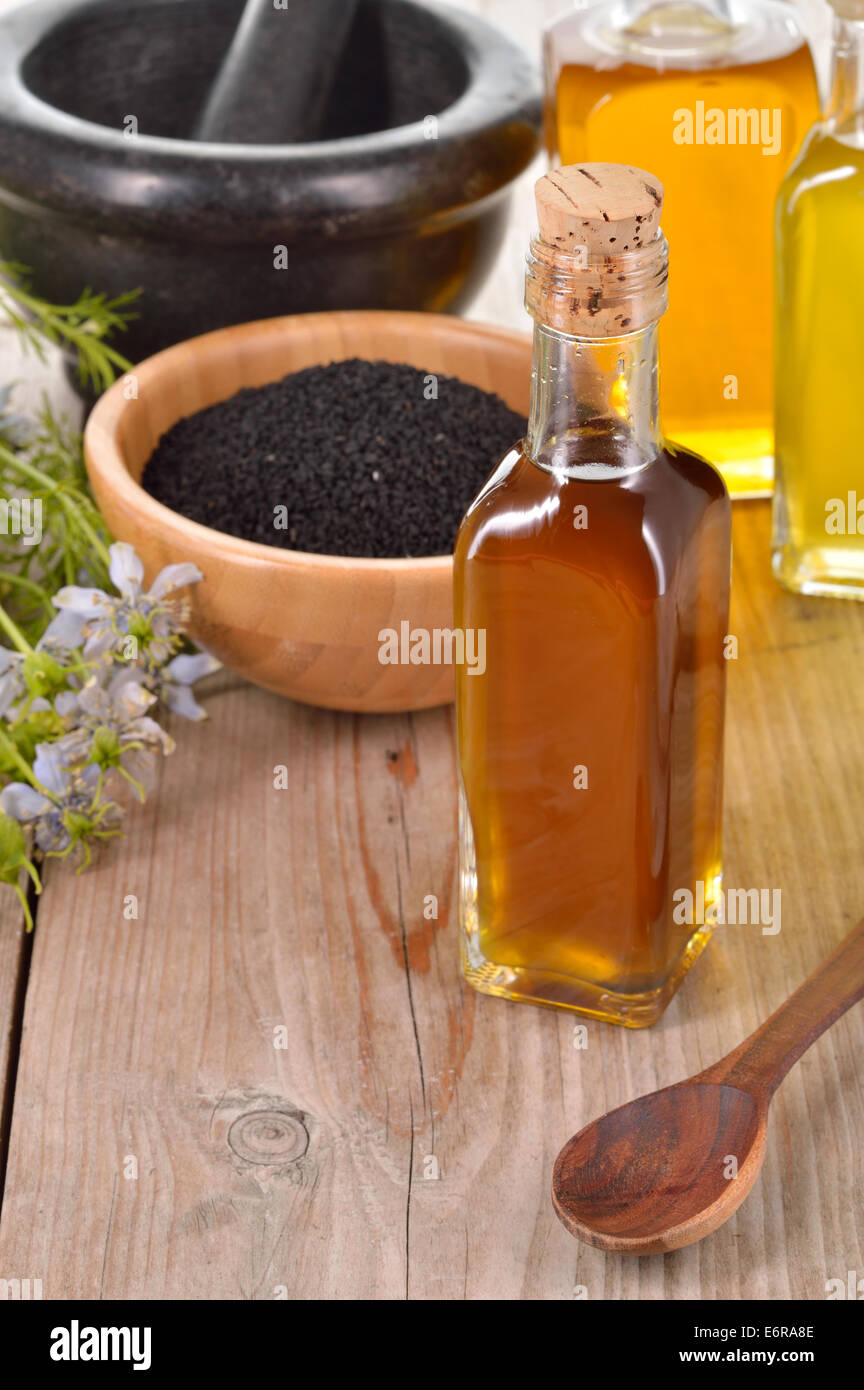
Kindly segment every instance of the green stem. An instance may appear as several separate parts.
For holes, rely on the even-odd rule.
[[[23,867],[33,883],[36,893],[41,895],[42,889],[42,883],[36,867],[30,859],[24,861]]]
[[[106,568],[110,568],[111,559],[108,548],[97,531],[83,514],[78,514],[77,520],[88,537]]]
[[[50,795],[44,787],[37,780],[30,765],[25,760],[10,737],[0,727],[0,747],[4,748],[14,765],[18,768],[25,780],[39,792],[50,799]]]
[[[34,595],[47,608],[52,612],[52,605],[50,596],[43,586],[23,575],[6,572],[0,574],[0,584],[18,585]]]
[[[24,461],[4,448],[0,447],[0,456],[6,464],[14,469],[22,476],[44,488],[51,495],[55,495],[66,513],[81,529],[90,541],[106,567],[110,566],[110,555],[104,541],[81,510],[63,493],[61,485],[33,465]]]
[[[26,894],[22,888],[20,883],[17,879],[9,884],[18,897],[25,919],[26,929],[28,933],[33,930],[34,924]],[[42,883],[35,865],[28,859],[24,859],[21,866],[31,881],[37,895],[42,893]]]
[[[0,627],[9,638],[15,648],[25,656],[32,654],[33,649],[20,631],[18,627],[0,604]]]
[[[52,494],[60,490],[61,484],[51,477],[9,450],[4,446],[0,446],[0,457],[7,466],[11,467],[24,477],[35,482]]]
[[[33,931],[34,925],[32,916],[26,896],[19,883],[16,882],[11,885],[18,897],[21,905],[25,920],[26,931],[29,933]]]
[[[54,344],[69,343],[77,351],[79,372],[84,380],[89,379],[105,388],[115,379],[117,367],[127,372],[132,365],[118,352],[103,340],[113,329],[124,327],[134,314],[122,312],[123,307],[137,298],[137,290],[112,300],[84,295],[73,305],[50,305],[32,295],[17,279],[23,268],[4,262],[0,267],[6,278],[0,281],[0,306],[24,339],[43,356],[40,336]],[[29,321],[18,309],[31,316]]]

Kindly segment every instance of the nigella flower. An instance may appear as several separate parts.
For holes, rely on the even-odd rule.
[[[204,578],[197,566],[190,562],[169,565],[160,572],[149,591],[143,591],[143,565],[130,544],[117,542],[110,547],[110,577],[120,596],[109,596],[99,589],[68,585],[54,596],[53,603],[62,610],[69,610],[83,619],[84,659],[88,661],[108,651],[129,658],[129,639],[134,638],[150,659],[158,664],[165,662],[176,650],[178,637],[189,618],[189,600],[172,598],[175,591]]]
[[[60,613],[49,625],[37,643],[34,651],[27,655],[0,646],[0,719],[16,720],[21,712],[21,702],[26,699],[27,710],[32,712],[50,709],[49,697],[59,688],[80,683],[80,678],[76,672],[68,668],[65,663],[81,642],[81,620],[69,613]]]
[[[23,673],[23,655],[0,646],[0,719],[5,718],[12,708],[24,695],[26,688]]]
[[[193,654],[182,654],[175,657],[158,673],[158,696],[169,710],[191,720],[201,720],[207,717],[206,712],[196,701],[190,688],[196,681],[222,668],[221,663],[209,653],[203,651]]]
[[[107,776],[116,771],[135,787],[141,800],[151,783],[156,753],[170,754],[174,748],[174,740],[145,712],[157,701],[155,696],[134,679],[104,688],[96,677],[92,677],[81,690],[63,692],[55,698],[55,710],[72,725],[69,731],[54,743],[67,767],[95,765]]]
[[[197,681],[221,668],[221,663],[209,653],[200,652],[193,654],[181,654],[176,656],[164,666],[158,666],[146,660],[127,671],[121,671],[116,675],[112,684],[121,686],[129,682],[140,681],[171,711],[187,719],[199,721],[207,717],[206,711],[195,699],[190,687]]]
[[[83,618],[67,612],[58,614],[50,623],[36,644],[35,651],[58,658],[74,651],[81,643]],[[0,646],[0,718],[6,717],[17,700],[25,694],[26,684],[23,653]]]
[[[23,783],[10,783],[0,793],[0,810],[32,830],[36,845],[46,854],[65,857],[84,868],[91,860],[90,839],[107,839],[118,833],[123,810],[115,803],[101,798],[102,770],[93,765],[75,771],[63,765],[63,755],[57,744],[38,744],[32,770],[39,787]]]
[[[37,643],[36,650],[45,651],[59,659],[78,650],[84,642],[84,628],[86,620],[82,614],[67,609],[58,613],[50,622]]]

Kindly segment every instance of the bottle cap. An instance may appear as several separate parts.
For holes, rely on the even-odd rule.
[[[569,253],[579,246],[586,246],[589,256],[617,255],[639,249],[652,240],[658,231],[663,198],[663,186],[655,177],[641,169],[618,164],[584,163],[553,170],[535,183],[535,194],[541,239],[551,246]]]
[[[600,163],[583,163],[552,170],[534,185],[540,236],[532,241],[526,280],[526,304],[535,319],[566,334],[595,338],[614,337],[632,333],[659,319],[667,307],[667,246],[659,226],[663,197],[663,185],[652,174],[632,166]]]

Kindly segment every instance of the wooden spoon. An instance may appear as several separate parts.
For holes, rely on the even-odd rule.
[[[553,1205],[570,1233],[594,1246],[621,1253],[646,1254],[668,1251],[694,1243],[715,1230],[733,1214],[755,1184],[765,1153],[768,1109],[775,1090],[808,1047],[864,994],[864,919],[818,969],[753,1035],[720,1061],[686,1081],[639,1098],[593,1122],[568,1141],[556,1159],[552,1184]]]

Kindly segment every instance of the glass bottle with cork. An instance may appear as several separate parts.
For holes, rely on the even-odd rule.
[[[629,166],[590,164],[555,171],[536,184],[539,229],[528,258],[525,299],[535,322],[531,405],[527,437],[506,456],[465,515],[454,550],[456,626],[485,632],[486,668],[482,676],[456,668],[460,781],[460,932],[464,975],[476,988],[498,996],[563,1007],[637,1028],[657,1019],[708,937],[721,880],[721,775],[730,561],[730,506],[723,480],[703,458],[663,440],[658,419],[657,324],[666,307],[667,247],[659,226],[663,187],[651,175]]]
[[[814,127],[781,189],[777,210],[776,377],[777,470],[772,543],[774,572],[785,586],[799,593],[864,598],[864,213],[864,0],[831,0],[835,11],[831,90],[825,120]]]
[[[664,225],[676,263],[671,309],[661,329],[663,422],[670,437],[704,454],[719,467],[733,496],[766,495],[771,489],[773,456],[772,339],[773,214],[777,191],[806,131],[818,115],[818,91],[812,56],[796,21],[794,6],[774,0],[621,0],[613,5],[604,0],[583,7],[551,26],[546,37],[547,141],[552,159],[566,164],[586,160],[627,160],[656,171],[666,187],[669,210]]]

